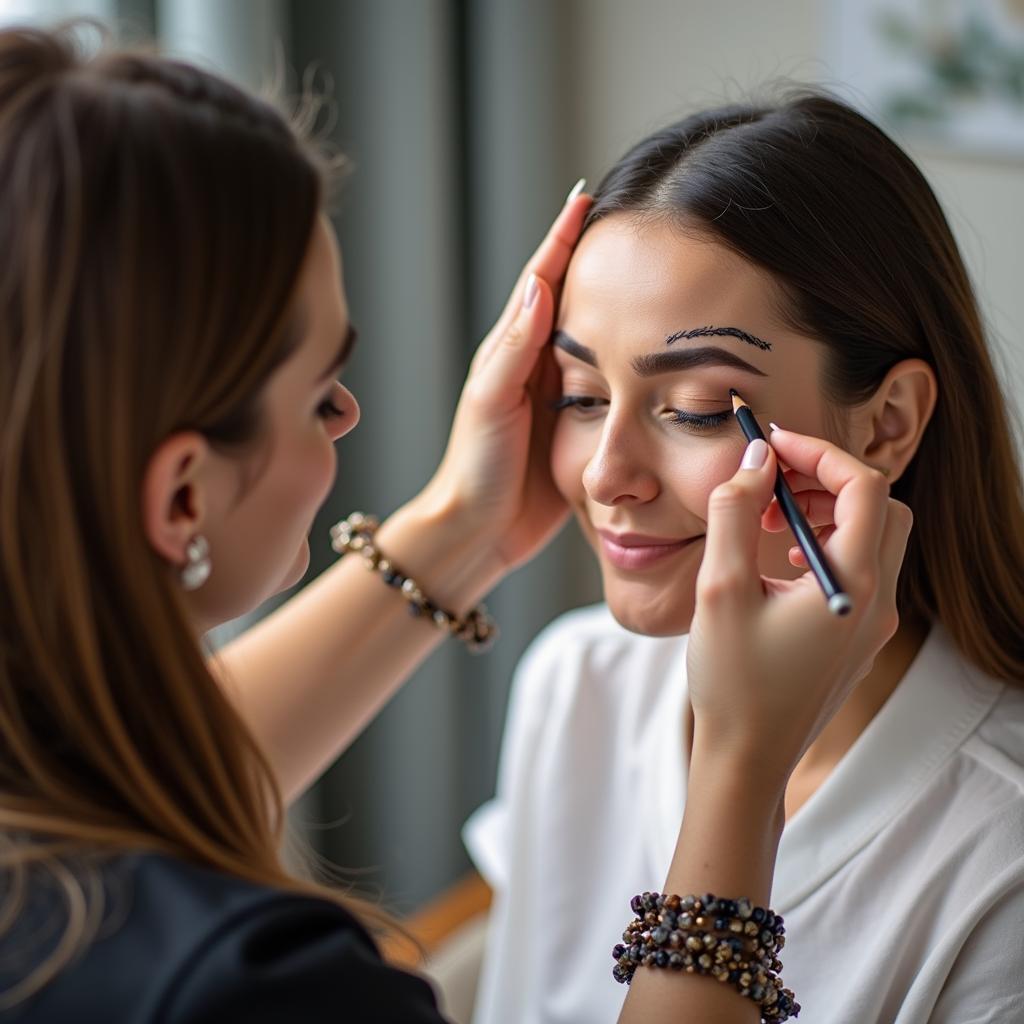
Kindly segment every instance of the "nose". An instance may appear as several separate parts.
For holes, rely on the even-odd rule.
[[[595,502],[608,506],[634,502],[649,502],[659,494],[660,488],[656,475],[650,471],[645,460],[644,442],[637,429],[611,417],[606,419],[598,446],[584,469],[582,481],[586,491]]]
[[[333,417],[328,421],[330,434],[332,441],[336,441],[351,431],[358,424],[360,417],[360,407],[354,395],[342,383],[336,383],[332,399],[336,408],[340,411],[341,415]]]

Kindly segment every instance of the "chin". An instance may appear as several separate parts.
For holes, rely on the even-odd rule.
[[[610,580],[605,577],[604,597],[614,618],[623,628],[638,634],[655,637],[678,636],[688,633],[694,612],[694,590],[692,585],[669,589],[663,588],[652,588],[624,585],[618,580]]]
[[[283,579],[276,589],[275,593],[281,593],[298,583],[306,573],[309,567],[311,557],[308,538],[304,538],[294,561]]]

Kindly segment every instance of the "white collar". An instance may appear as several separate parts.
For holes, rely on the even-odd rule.
[[[773,908],[784,914],[818,888],[880,832],[907,805],[982,722],[1003,691],[1004,685],[967,665],[942,627],[935,626],[895,691],[825,781],[786,825],[779,850],[772,897]]]
[[[824,883],[889,823],[977,728],[1003,692],[1005,686],[967,665],[941,626],[934,626],[900,684],[822,785],[786,825],[778,852],[771,907],[784,915]],[[644,826],[652,828],[651,869],[664,873],[673,858],[685,795],[687,768],[684,747],[685,687],[679,687],[678,698],[665,707],[670,723],[665,739],[676,754],[661,761],[668,769],[642,798]]]

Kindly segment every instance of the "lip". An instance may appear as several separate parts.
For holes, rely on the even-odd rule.
[[[702,535],[681,539],[663,538],[631,533],[618,534],[605,530],[598,530],[602,549],[608,561],[616,567],[625,570],[645,569],[685,549],[704,536]]]

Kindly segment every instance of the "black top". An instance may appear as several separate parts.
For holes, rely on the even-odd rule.
[[[0,1016],[2,1024],[183,1024],[365,1022],[385,1024],[444,1024],[430,986],[421,978],[385,965],[368,933],[337,904],[256,885],[161,855],[143,854],[118,858],[103,868],[105,917],[100,935],[81,956],[35,996]],[[28,904],[14,928],[0,934],[0,983],[5,990],[24,972],[26,953],[38,965],[39,936],[50,934],[42,954],[53,948],[56,896],[38,885],[28,893]]]

